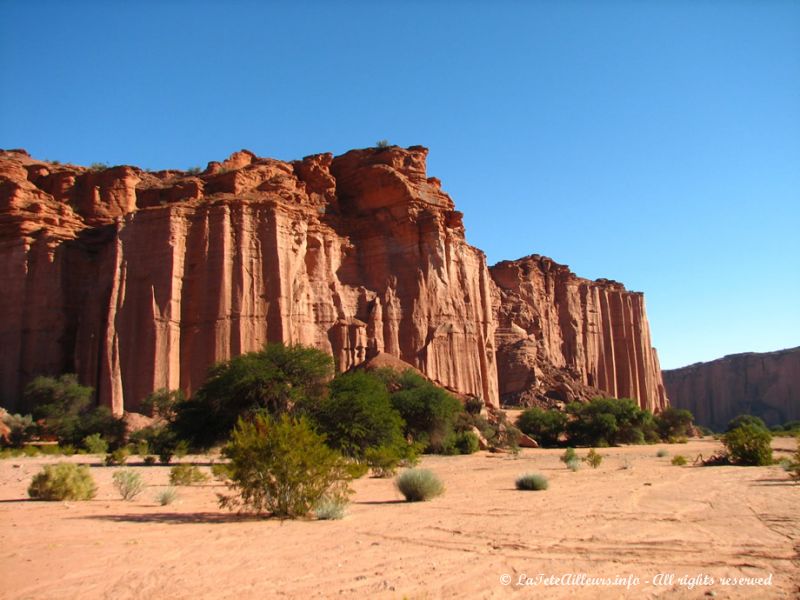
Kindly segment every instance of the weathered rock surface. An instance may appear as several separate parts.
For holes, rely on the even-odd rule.
[[[750,414],[760,417],[770,426],[800,419],[800,347],[767,353],[747,353],[731,355],[709,362],[693,364],[682,368],[663,371],[664,380],[672,405],[690,410],[694,414],[696,423],[721,432],[731,419],[741,414]]]
[[[581,399],[600,393],[635,397],[653,409],[666,403],[641,297],[612,282],[592,282],[542,271],[546,258],[497,264],[491,276],[482,252],[466,244],[462,219],[437,179],[427,176],[425,147],[354,150],[338,157],[323,153],[289,163],[240,151],[198,173],[171,171],[150,172],[128,166],[95,169],[37,161],[23,151],[0,151],[0,399],[12,406],[25,383],[38,374],[77,373],[116,414],[137,410],[140,400],[157,387],[196,391],[211,364],[275,341],[313,345],[332,354],[338,371],[388,354],[414,366],[435,382],[463,395],[479,395],[495,406],[499,400],[497,359],[506,399]]]
[[[490,270],[499,292],[496,339],[501,402],[510,404],[537,405],[545,407],[560,406],[574,400],[584,400],[603,395],[637,399],[642,406],[656,412],[667,406],[667,399],[662,382],[657,354],[651,344],[642,293],[628,291],[619,283],[607,280],[592,281],[576,277],[568,268],[545,257],[533,255],[522,259],[497,263]]]

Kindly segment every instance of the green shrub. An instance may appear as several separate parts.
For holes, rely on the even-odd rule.
[[[188,486],[203,483],[209,480],[209,476],[201,471],[196,465],[180,464],[172,467],[170,470],[169,480],[171,485],[176,486]]]
[[[344,518],[347,500],[340,497],[334,498],[323,497],[314,508],[314,514],[318,520],[338,520]]]
[[[597,398],[587,403],[572,402],[567,407],[567,413],[573,417],[567,424],[567,430],[570,441],[575,444],[596,447],[604,447],[612,445],[651,442],[658,439],[655,425],[652,414],[648,411],[640,409],[636,402],[629,399]]]
[[[793,456],[792,462],[791,460],[789,466],[788,471],[791,477],[800,482],[800,447],[798,447]]]
[[[106,455],[105,460],[106,466],[115,466],[124,465],[127,461],[128,456],[128,452],[127,448],[119,448]]]
[[[572,471],[573,472],[575,472],[580,469],[581,461],[576,457],[575,457],[567,461],[566,462],[566,467]]]
[[[446,447],[446,440],[453,431],[457,416],[461,413],[461,403],[450,394],[409,370],[401,375],[399,381],[400,389],[391,395],[391,403],[405,422],[405,433],[425,445],[425,452],[443,453]]]
[[[89,454],[106,454],[108,450],[108,444],[98,432],[87,436],[82,440],[82,444]]]
[[[382,139],[377,141],[375,147],[379,149],[385,149],[390,147],[390,143],[385,139]]]
[[[143,414],[152,417],[159,417],[168,421],[173,419],[175,415],[175,407],[180,403],[185,401],[185,396],[181,390],[169,390],[165,388],[160,388],[147,396],[141,403],[141,410]]]
[[[393,476],[403,459],[403,457],[399,449],[394,446],[390,447],[385,446],[377,448],[368,448],[365,452],[364,459],[375,477],[382,478],[387,478]]]
[[[152,455],[148,455],[143,458],[144,465],[150,466],[154,465],[156,461],[156,457]]]
[[[172,429],[179,439],[187,440],[193,447],[207,448],[225,440],[240,417],[248,418],[263,410],[274,416],[291,411],[295,413],[301,410],[312,415],[325,397],[328,382],[333,372],[333,362],[331,356],[320,350],[299,346],[284,346],[280,344],[268,344],[262,351],[242,354],[212,367],[205,382],[192,398],[177,404]]]
[[[226,463],[215,463],[211,465],[211,473],[215,480],[220,481],[225,481],[230,479],[230,466]]]
[[[114,473],[112,479],[114,485],[122,497],[123,500],[128,501],[132,500],[143,491],[145,486],[139,474],[131,469],[123,469]]]
[[[483,409],[485,404],[482,398],[478,396],[469,396],[466,400],[464,404],[464,408],[465,412],[471,415],[479,415]]]
[[[594,449],[590,449],[589,453],[587,455],[583,460],[585,462],[594,469],[599,467],[603,460],[603,455],[597,453]]]
[[[29,496],[33,499],[53,501],[68,500],[89,500],[95,496],[97,489],[88,467],[67,463],[60,463],[53,465],[47,465],[39,473],[35,475],[28,489]]]
[[[661,458],[669,456],[669,452],[665,449],[659,449],[656,454],[657,457]]]
[[[367,449],[383,447],[398,446],[405,443],[403,435],[404,422],[399,413],[392,407],[386,387],[378,377],[364,372],[354,372],[338,376],[331,381],[329,397],[321,402],[318,409],[313,411],[312,416],[318,424],[318,430],[326,435],[328,445],[348,456],[363,458]]]
[[[3,418],[3,421],[9,429],[8,438],[8,442],[12,447],[19,448],[32,439],[36,433],[37,427],[31,415],[12,414],[6,413]]]
[[[723,436],[722,440],[727,449],[733,463],[742,465],[759,466],[772,464],[771,433],[765,428],[753,423],[744,423],[729,431]]]
[[[293,518],[304,517],[325,497],[345,500],[349,492],[349,483],[363,467],[351,463],[325,444],[325,437],[315,432],[305,416],[296,420],[284,414],[277,421],[264,414],[258,414],[250,421],[240,420],[234,428],[230,442],[225,446],[222,453],[229,461],[230,480],[227,485],[235,495],[220,498],[221,506],[231,508],[244,507],[258,513],[270,513],[275,516]]]
[[[40,451],[38,447],[33,445],[25,445],[22,449],[23,455],[27,457],[34,457],[39,455]]]
[[[92,387],[80,386],[75,374],[67,374],[56,378],[38,376],[26,386],[23,396],[23,403],[31,413],[35,420],[44,420],[44,432],[56,436],[60,444],[78,445],[87,436],[94,433],[100,433],[113,447],[122,442],[125,434],[125,425],[123,421],[114,417],[108,407],[95,407],[92,402]]]
[[[684,438],[690,434],[694,417],[690,411],[673,407],[668,407],[657,415],[654,418],[659,437],[663,440],[670,440],[680,438]]]
[[[548,489],[549,484],[547,479],[544,475],[528,473],[518,478],[515,483],[518,490],[531,491],[540,491]]]
[[[535,439],[541,446],[546,447],[558,446],[559,438],[566,431],[567,415],[561,411],[555,410],[545,410],[535,407],[526,410],[519,416],[516,422],[517,427],[524,433]]]
[[[727,433],[744,425],[749,425],[766,430],[768,429],[766,425],[762,419],[756,416],[747,414],[739,415],[733,419],[727,424],[725,432]]]
[[[440,495],[444,492],[444,486],[440,479],[432,471],[425,469],[409,469],[396,478],[395,484],[397,488],[409,502],[426,501]]]
[[[468,431],[466,432],[460,432],[455,434],[454,445],[459,454],[466,455],[474,453],[479,451],[480,447],[478,436],[473,431]]]
[[[97,172],[105,170],[109,168],[109,164],[102,162],[94,162],[88,167],[90,171]]]
[[[162,506],[168,505],[172,503],[176,500],[178,496],[176,488],[170,486],[161,491],[156,494],[155,498],[158,503]]]
[[[672,458],[671,463],[672,465],[677,466],[683,466],[687,464],[687,458],[682,455],[677,455]]]
[[[567,447],[564,453],[560,457],[561,462],[568,463],[572,460],[576,460],[578,458],[574,448],[570,447]]]

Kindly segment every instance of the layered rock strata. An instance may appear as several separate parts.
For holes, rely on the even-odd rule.
[[[709,362],[695,364],[663,372],[665,385],[672,403],[676,407],[689,409],[694,415],[696,422],[717,431],[723,431],[730,420],[741,414],[750,414],[760,417],[770,426],[781,424],[791,420],[800,420],[800,347],[766,353],[747,353],[731,355]]]
[[[644,406],[657,407],[665,403],[641,298],[610,282],[560,283],[549,293],[539,294],[508,265],[530,262],[502,263],[489,271],[483,253],[466,243],[461,216],[437,179],[427,176],[425,147],[358,149],[337,157],[324,153],[293,162],[265,159],[243,150],[196,173],[173,171],[148,172],[134,167],[89,168],[37,161],[22,151],[0,151],[0,382],[0,400],[12,406],[25,383],[38,374],[77,372],[82,382],[95,388],[100,402],[118,413],[135,409],[148,392],[161,387],[196,391],[211,364],[257,348],[269,341],[312,345],[332,354],[339,372],[384,353],[408,362],[438,384],[461,394],[481,396],[495,406],[499,403],[498,371],[503,378],[503,395],[519,399],[589,397],[588,391],[634,397]]]

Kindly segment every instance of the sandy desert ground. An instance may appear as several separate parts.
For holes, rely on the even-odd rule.
[[[560,450],[523,450],[519,457],[482,453],[461,457],[425,457],[421,465],[438,473],[448,486],[445,495],[427,503],[404,503],[390,480],[363,478],[355,483],[355,493],[346,518],[339,521],[281,521],[239,518],[217,508],[216,493],[224,489],[214,480],[202,486],[180,488],[178,502],[162,508],[153,498],[168,482],[168,466],[138,467],[150,487],[132,503],[120,500],[110,481],[115,469],[94,464],[92,470],[100,489],[97,498],[88,502],[34,502],[26,499],[26,488],[33,474],[53,458],[20,458],[0,461],[0,597],[26,599],[333,598],[795,598],[800,596],[800,489],[779,466],[760,468],[671,466],[670,457],[656,458],[659,447],[691,458],[712,453],[720,443],[708,438],[683,445],[636,446],[601,450],[606,458],[598,470],[583,467],[573,474],[559,462]],[[524,472],[541,472],[551,480],[548,491],[516,492],[513,480]],[[722,578],[771,578],[769,585],[724,584]],[[773,443],[782,457],[795,447],[795,440],[780,438]],[[629,585],[603,586],[587,578],[628,578]],[[67,459],[85,463],[87,456]]]

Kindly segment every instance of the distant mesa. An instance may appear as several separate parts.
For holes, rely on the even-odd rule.
[[[746,353],[730,355],[713,361],[693,364],[682,368],[664,371],[664,381],[673,406],[690,410],[694,415],[697,423],[717,431],[723,431],[730,420],[741,414],[750,414],[760,417],[769,426],[780,425],[792,420],[800,420],[800,346],[768,353]]]
[[[332,354],[339,372],[369,361],[402,360],[433,381],[460,394],[480,396],[491,405],[506,403],[553,406],[601,395],[633,398],[655,412],[668,404],[646,316],[643,296],[609,280],[592,281],[576,277],[566,266],[536,255],[487,267],[484,253],[466,243],[462,218],[438,179],[426,175],[426,147],[351,150],[340,156],[319,153],[291,163],[262,157],[243,150],[202,170],[150,172],[133,166],[77,166],[36,160],[21,150],[0,151],[0,379],[0,398],[11,404],[34,375],[76,372],[116,414],[136,410],[144,397],[158,387],[196,391],[211,364],[274,341],[314,346]]]

